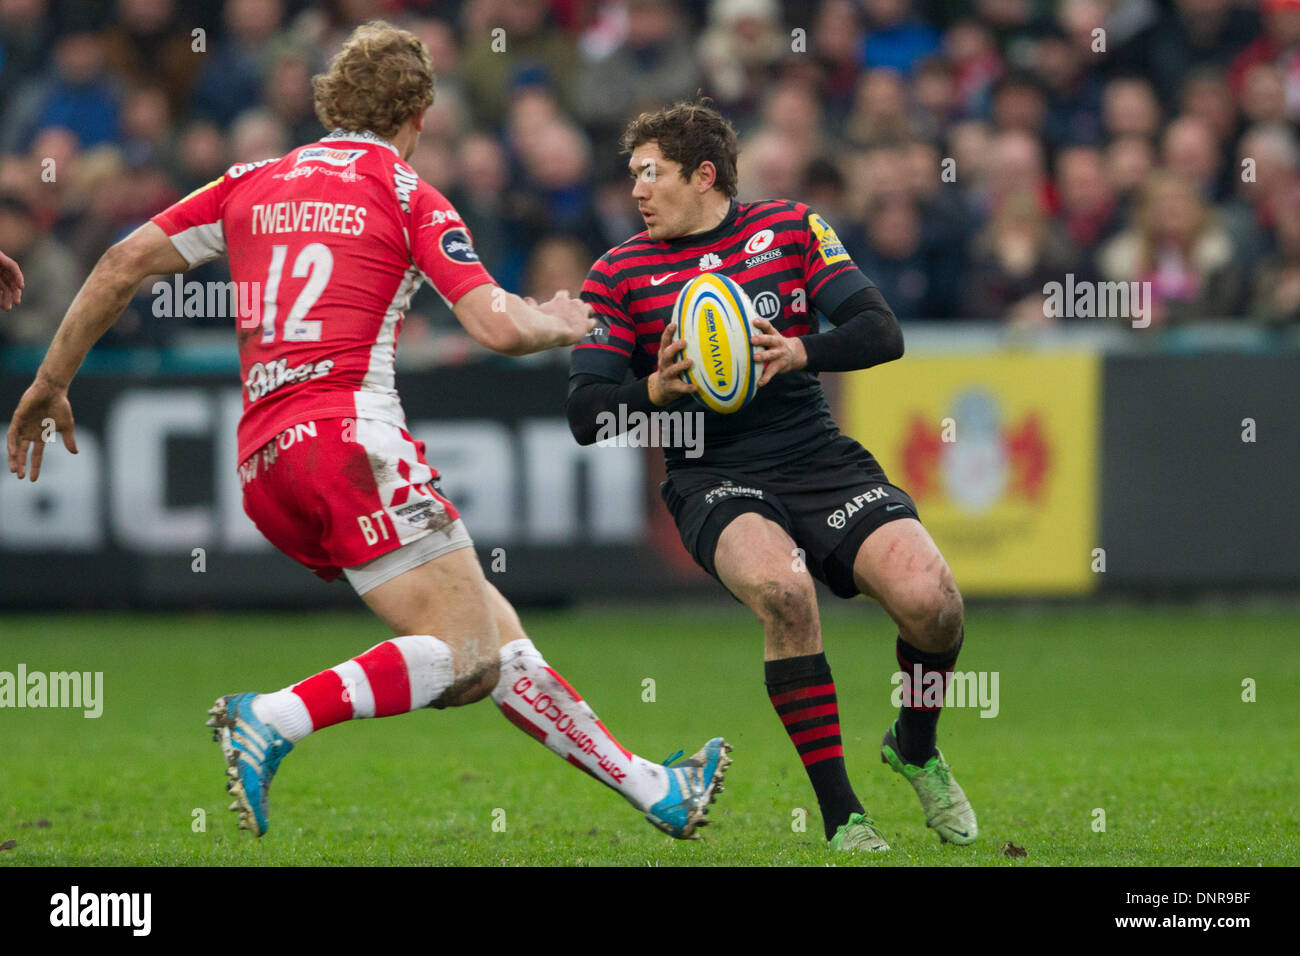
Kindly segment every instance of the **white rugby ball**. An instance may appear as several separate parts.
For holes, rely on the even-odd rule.
[[[721,414],[730,414],[740,410],[754,397],[761,372],[754,360],[755,347],[751,342],[753,305],[738,284],[724,275],[706,272],[693,279],[683,287],[675,304],[672,319],[677,325],[676,338],[686,341],[685,355],[693,361],[683,377],[697,387],[696,398],[707,408]]]

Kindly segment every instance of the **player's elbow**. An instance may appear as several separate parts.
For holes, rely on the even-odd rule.
[[[601,433],[611,414],[608,407],[614,399],[613,390],[617,387],[609,383],[588,381],[572,385],[565,404],[566,417],[572,434],[578,444],[585,446],[593,445],[602,437]]]
[[[894,361],[902,358],[905,350],[904,339],[901,326],[896,317],[892,316],[884,338],[885,361]]]
[[[526,340],[522,330],[503,312],[490,311],[485,314],[479,314],[466,317],[470,320],[463,323],[470,334],[478,344],[496,353],[512,356],[524,355],[528,353]]]
[[[526,339],[521,330],[508,323],[501,322],[485,326],[480,335],[476,337],[481,344],[495,352],[509,356],[516,357],[529,354],[530,350]]]
[[[598,427],[589,414],[582,399],[575,400],[572,394],[566,402],[566,417],[572,434],[578,445],[587,446],[594,444],[597,440]]]
[[[116,285],[133,286],[139,283],[148,273],[148,254],[142,244],[134,240],[134,236],[129,236],[111,246],[101,257],[96,267],[96,271]]]

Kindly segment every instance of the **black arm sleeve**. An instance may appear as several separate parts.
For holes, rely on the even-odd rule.
[[[877,288],[873,286],[856,292],[843,302],[829,318],[836,328],[828,331],[801,336],[807,355],[806,371],[814,373],[827,371],[836,372],[864,369],[900,358],[904,351],[903,337],[898,321]]]
[[[625,405],[628,411],[651,412],[661,410],[649,399],[648,378],[635,379],[620,384],[598,375],[580,373],[571,376],[565,410],[572,434],[580,445],[591,445],[597,441],[601,424],[598,417],[603,413],[608,413],[618,418],[618,406]]]

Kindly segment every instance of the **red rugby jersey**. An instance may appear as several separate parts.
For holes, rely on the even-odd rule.
[[[473,287],[493,281],[475,254],[469,229],[445,197],[419,178],[391,144],[369,132],[337,131],[316,143],[302,146],[280,159],[234,165],[221,177],[153,217],[191,267],[227,253],[240,314],[237,322],[244,405],[238,433],[240,462],[286,427],[312,419],[360,417],[406,426],[394,379],[396,342],[409,298],[427,279],[450,306]]]

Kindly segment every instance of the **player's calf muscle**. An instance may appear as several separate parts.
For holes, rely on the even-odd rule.
[[[363,598],[374,612],[397,634],[428,634],[444,642],[451,649],[456,676],[452,686],[433,703],[436,707],[458,706],[476,701],[490,693],[496,682],[499,664],[497,623],[491,605],[488,586],[472,549],[462,549],[444,555],[410,570],[368,592]]]

